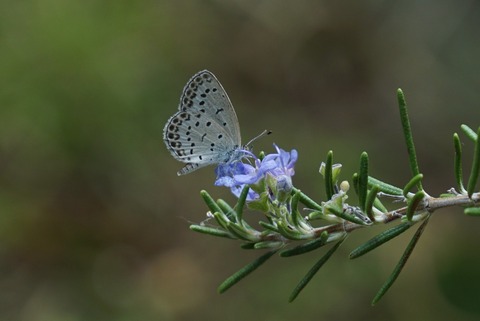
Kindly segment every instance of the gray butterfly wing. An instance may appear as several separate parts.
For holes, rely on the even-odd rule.
[[[196,74],[187,82],[180,99],[179,111],[172,116],[167,122],[164,129],[164,141],[172,156],[178,160],[188,164],[176,174],[181,175],[189,173],[199,168],[213,164],[228,162],[236,150],[241,147],[240,131],[237,117],[229,98],[222,86],[211,72],[205,70]]]

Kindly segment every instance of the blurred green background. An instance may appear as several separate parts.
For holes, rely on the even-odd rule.
[[[286,302],[290,291],[324,251],[290,259],[274,258],[261,269],[221,296],[215,288],[228,276],[260,254],[239,249],[239,243],[196,234],[188,230],[189,222],[203,222],[207,210],[198,193],[202,188],[233,203],[234,199],[226,189],[213,187],[213,166],[180,178],[175,173],[182,165],[171,157],[161,140],[164,123],[176,109],[185,82],[196,72],[207,68],[216,74],[230,95],[239,117],[244,142],[268,127],[274,134],[256,143],[256,150],[273,151],[272,142],[287,150],[295,148],[300,152],[293,184],[319,200],[323,193],[317,167],[331,148],[336,162],[344,163],[343,178],[348,179],[357,169],[360,152],[369,151],[372,175],[402,186],[408,181],[409,169],[398,117],[395,92],[400,86],[406,93],[426,191],[435,196],[454,185],[452,135],[463,122],[476,129],[480,124],[480,39],[480,3],[476,1],[191,1],[134,1],[52,0],[26,1],[0,0],[0,320],[292,320],[476,320],[480,317],[479,242],[480,219],[463,216],[461,208],[436,213],[397,283],[374,309],[369,303],[398,260],[412,233],[407,233],[359,260],[349,262],[346,255],[354,248],[383,228],[355,232],[292,305]],[[463,137],[467,165],[472,144]],[[252,211],[251,222],[261,219]]]

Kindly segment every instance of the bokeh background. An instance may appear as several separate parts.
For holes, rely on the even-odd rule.
[[[183,177],[175,175],[182,165],[170,156],[162,141],[163,124],[177,109],[180,94],[186,81],[197,71],[208,68],[221,80],[236,108],[245,142],[267,127],[275,134],[256,142],[256,150],[273,151],[272,142],[287,150],[295,148],[300,152],[293,184],[320,201],[323,194],[317,168],[329,149],[334,150],[335,161],[342,163],[345,180],[357,170],[360,152],[369,151],[372,175],[401,186],[409,180],[409,168],[397,112],[396,89],[400,87],[406,92],[425,188],[435,196],[454,185],[452,136],[463,122],[476,129],[480,124],[480,2],[463,0],[423,1],[186,1],[0,0],[0,320],[292,320],[476,320],[480,317],[479,242],[480,220],[462,215],[462,208],[436,212],[397,283],[376,307],[369,306],[372,298],[392,270],[412,234],[412,230],[361,259],[348,261],[347,253],[383,228],[355,232],[292,305],[286,302],[291,290],[324,251],[289,259],[275,258],[222,296],[215,289],[229,275],[258,256],[258,252],[240,250],[239,243],[190,232],[188,224],[204,221],[207,210],[198,193],[202,189],[234,203],[229,191],[214,186],[213,166]],[[467,165],[473,146],[463,137]],[[261,219],[256,212],[246,214],[253,223]]]

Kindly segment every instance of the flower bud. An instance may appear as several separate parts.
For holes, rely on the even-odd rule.
[[[288,175],[280,175],[274,176],[267,173],[267,177],[266,181],[268,186],[272,192],[275,199],[282,203],[286,201],[291,196],[291,192],[293,188],[292,178]]]

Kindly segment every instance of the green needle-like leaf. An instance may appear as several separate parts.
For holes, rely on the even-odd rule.
[[[212,213],[219,212],[224,213],[215,201],[208,193],[207,191],[203,190],[201,190],[200,193],[201,196],[204,200],[208,207]]]
[[[359,175],[358,173],[354,173],[352,176],[352,181],[355,193],[358,195],[359,195]]]
[[[248,223],[242,220],[242,213],[237,210],[232,208],[228,203],[221,199],[218,199],[217,202],[218,206],[222,209],[223,213],[225,213],[226,216],[231,222],[236,223],[246,228],[252,229]],[[237,214],[240,213],[240,217],[239,214]],[[237,205],[238,207],[238,202]]]
[[[467,192],[470,199],[472,195],[475,191],[475,187],[479,176],[480,168],[480,139],[477,137],[480,137],[480,126],[477,131],[477,133],[475,143],[472,167],[469,178],[467,186]]]
[[[425,193],[422,191],[418,191],[408,202],[406,213],[406,216],[409,221],[411,221],[415,212],[417,209],[417,208],[425,197]]]
[[[277,223],[278,233],[279,233],[284,237],[293,240],[304,240],[309,239],[313,236],[313,232],[309,234],[306,233],[306,232],[294,229],[285,221],[278,221]]]
[[[409,243],[400,260],[397,264],[394,270],[387,280],[376,295],[372,301],[372,305],[375,305],[385,294],[393,284],[398,277],[409,258],[414,249],[428,222],[429,216],[421,225],[416,232]]]
[[[224,213],[231,221],[236,222],[237,222],[236,213],[235,211],[228,203],[221,199],[219,199],[217,200],[217,204],[221,209],[223,214]]]
[[[460,193],[465,193],[466,191],[463,184],[463,180],[462,159],[462,149],[460,139],[457,133],[456,132],[453,136],[454,146],[455,152],[454,165],[455,175],[457,183],[457,187]]]
[[[227,224],[227,228],[232,234],[237,236],[238,238],[243,240],[252,242],[256,242],[260,241],[260,232],[258,232],[254,230],[248,230],[243,226],[240,225],[236,223],[231,222]]]
[[[242,249],[255,249],[255,244],[257,243],[253,242],[246,242],[248,243],[243,243],[241,246]]]
[[[279,233],[279,232],[278,228],[274,225],[263,221],[259,221],[259,225],[260,225],[265,228],[265,229],[270,230],[274,232]]]
[[[336,243],[325,255],[321,257],[319,261],[317,261],[315,265],[311,268],[299,283],[293,291],[289,298],[289,302],[293,302],[300,293],[304,288],[311,280],[318,271],[328,260],[339,247],[343,242],[347,238],[344,237]]]
[[[293,196],[291,202],[291,211],[292,223],[296,226],[298,226],[299,222],[302,218],[301,219],[301,215],[298,210],[298,203],[300,198],[300,194],[301,192],[299,189]]]
[[[365,208],[367,196],[368,186],[368,172],[369,162],[368,155],[365,151],[361,155],[360,164],[359,185],[358,195],[359,199],[359,205],[361,210],[365,212]]]
[[[375,198],[373,206],[379,210],[384,213],[387,213],[388,211],[388,210],[383,204],[378,197],[376,198]],[[378,185],[374,185],[377,186],[378,189]],[[373,190],[373,187],[372,188]]]
[[[334,186],[332,169],[333,163],[333,151],[329,151],[327,154],[327,159],[325,165],[325,174],[324,178],[325,182],[326,194],[328,200],[331,199],[334,194]]]
[[[292,209],[296,209],[298,208],[298,204],[302,193],[301,190],[297,189],[296,189],[293,194],[293,197],[291,199],[291,207]]]
[[[379,191],[379,189],[378,185],[373,185],[367,196],[365,207],[365,211],[367,215],[372,222],[375,220],[373,214],[373,206],[376,200],[380,202],[376,197]],[[383,206],[382,210],[385,209]]]
[[[242,221],[243,211],[247,196],[248,196],[249,186],[247,185],[245,185],[240,195],[236,206],[235,207],[237,220],[240,222]]]
[[[472,129],[468,126],[462,123],[461,128],[465,135],[469,138],[474,142],[477,140],[478,136],[473,129]]]
[[[233,239],[237,239],[229,233],[223,230],[220,230],[216,228],[209,227],[198,225],[190,225],[191,226],[189,228],[193,231],[199,232],[204,234],[208,234],[214,236],[228,238]]]
[[[228,226],[230,223],[231,222],[229,218],[222,212],[214,212],[213,215],[215,219],[220,226],[221,227],[226,230],[228,230]]]
[[[218,293],[223,293],[231,287],[237,283],[245,277],[254,271],[264,263],[279,250],[276,249],[268,252],[242,268],[242,269],[238,271],[225,280],[218,288]]]
[[[262,242],[256,242],[254,248],[257,249],[278,249],[283,246],[284,243],[279,241],[266,241]]]
[[[419,175],[419,168],[414,144],[413,137],[410,124],[405,97],[402,90],[398,88],[397,93],[397,97],[399,105],[400,116],[403,130],[410,162],[410,166],[412,171],[413,176]],[[419,190],[423,190],[422,184],[420,180],[417,185]]]
[[[265,152],[263,151],[262,150],[259,154],[259,156],[258,156],[261,161],[263,160],[265,156]]]
[[[322,211],[322,206],[317,203],[302,192],[294,187],[292,191],[293,195],[296,193],[299,193],[299,201],[303,204],[308,208],[320,211]]]
[[[349,256],[350,259],[354,259],[359,257],[373,250],[383,244],[387,242],[406,231],[406,230],[412,226],[412,223],[408,222],[405,222],[391,228],[379,234],[371,239],[365,243],[361,245],[352,251]]]
[[[399,188],[392,185],[386,183],[370,176],[368,182],[370,187],[371,186],[377,185],[379,188],[381,192],[391,195],[395,195],[399,196],[403,194],[403,190]]]
[[[466,208],[464,211],[465,214],[467,215],[476,216],[480,216],[480,207],[469,207],[471,208]]]
[[[413,187],[417,186],[417,185],[423,178],[423,174],[419,174],[415,176],[406,184],[406,185],[403,190],[403,196],[406,197]]]
[[[291,249],[285,250],[281,252],[280,251],[280,256],[283,257],[288,257],[303,254],[314,250],[326,244],[326,243],[328,239],[328,234],[325,230],[320,236],[319,238],[305,243],[301,245],[295,247]]]

